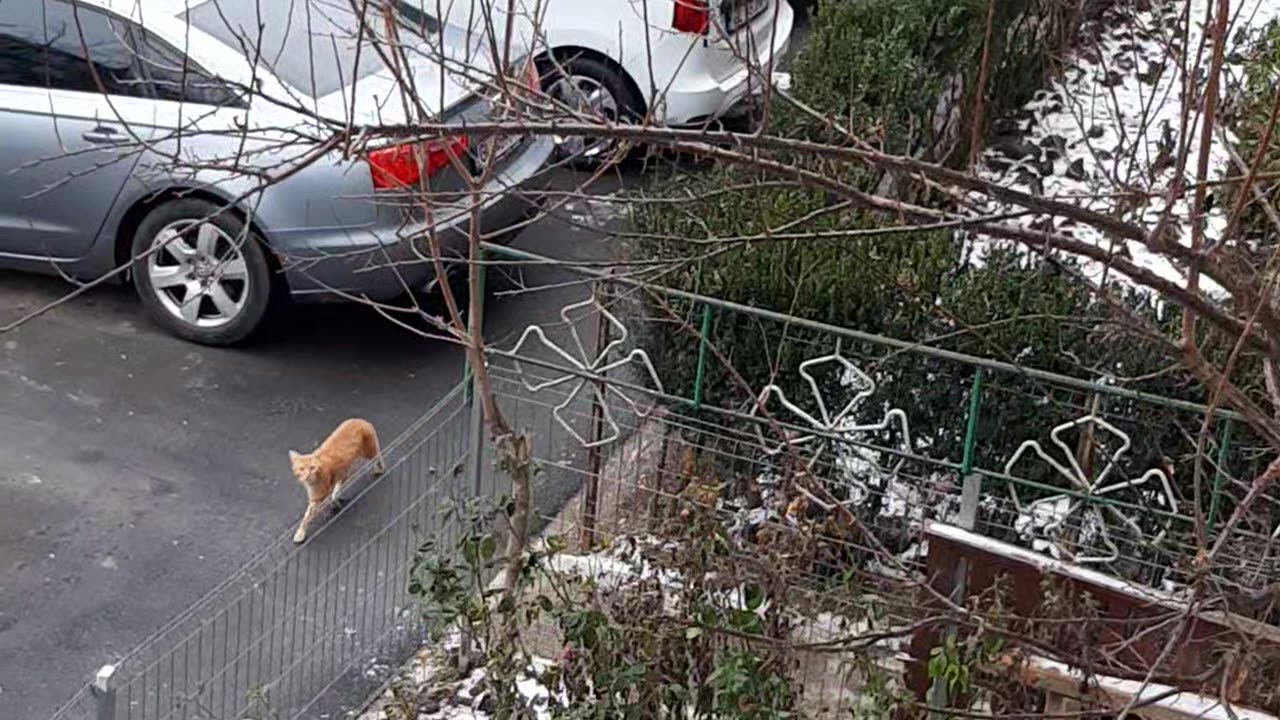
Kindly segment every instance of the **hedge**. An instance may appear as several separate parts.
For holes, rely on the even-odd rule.
[[[697,174],[675,173],[654,183],[665,202],[633,204],[634,256],[645,259],[684,257],[709,246],[689,242],[773,236],[766,240],[743,241],[662,275],[662,282],[715,297],[891,337],[914,340],[1069,375],[1141,382],[1144,391],[1203,402],[1201,389],[1156,348],[1127,338],[1113,312],[1071,277],[1071,263],[1043,263],[1016,251],[996,249],[976,263],[963,239],[946,232],[902,232],[881,236],[852,235],[883,224],[867,214],[838,206],[824,192],[779,184],[776,178],[742,167],[718,166]],[[889,149],[959,165],[966,161],[969,116],[986,20],[986,0],[870,0],[824,4],[793,70],[793,93],[805,106],[841,118],[855,132]],[[841,351],[861,359],[880,387],[864,408],[900,407],[908,413],[917,446],[936,458],[960,460],[971,373],[951,363],[845,342]],[[703,400],[707,405],[750,410],[760,389],[772,381],[813,412],[807,387],[796,372],[799,361],[834,349],[832,336],[764,322],[743,314],[715,313],[711,339],[749,386],[743,389],[718,362],[708,364]],[[1023,104],[1041,85],[1052,56],[1071,36],[1076,0],[999,0],[996,12],[986,118],[995,118]],[[1084,413],[1093,399],[1020,376],[995,377],[985,398],[976,459],[979,466],[998,470],[1025,438],[1046,438],[1052,426]],[[1133,477],[1151,467],[1188,468],[1197,416],[1110,398],[1099,409],[1133,437],[1134,447],[1115,477]],[[697,372],[699,309],[679,302],[663,308],[651,301],[633,321],[668,390],[689,395]],[[799,137],[833,138],[831,127],[805,112],[778,105],[772,130]],[[884,178],[819,158],[794,156],[792,162],[817,165],[865,188],[883,186]],[[1129,309],[1176,328],[1178,315],[1131,291]],[[1228,465],[1242,476],[1257,464],[1240,434]],[[835,374],[821,379],[830,398],[849,393]],[[1060,484],[1045,470],[1024,469],[1019,475]],[[1189,500],[1191,471],[1178,469],[1176,478]],[[915,201],[941,203],[939,198],[915,197]]]

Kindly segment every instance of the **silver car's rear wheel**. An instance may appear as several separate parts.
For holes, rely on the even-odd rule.
[[[232,322],[244,311],[249,295],[249,275],[244,256],[239,247],[239,242],[211,223],[194,220],[178,220],[163,227],[153,240],[152,246],[159,248],[148,257],[147,268],[151,289],[162,306],[176,319],[186,324],[202,328],[217,328]]]
[[[199,198],[183,198],[170,201],[152,210],[139,225],[132,244],[134,282],[139,295],[154,320],[182,338],[209,345],[230,345],[246,339],[263,323],[271,300],[271,275],[263,243],[242,218],[215,203]]]

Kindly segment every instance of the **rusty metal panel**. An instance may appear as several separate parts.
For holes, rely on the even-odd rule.
[[[1063,659],[1079,660],[1092,672],[1120,678],[1141,680],[1160,656],[1186,607],[1173,595],[1056,560],[953,527],[935,524],[926,529],[929,540],[928,575],[932,589],[945,596],[952,592],[956,567],[967,561],[966,597],[1000,591],[1002,604],[1022,618],[1011,628],[1020,635],[1035,637],[1045,648],[1056,650]],[[1273,713],[1280,712],[1280,629],[1241,616],[1220,612],[1203,612],[1194,617],[1177,640],[1177,649],[1160,664],[1152,681],[1206,695],[1220,696],[1225,687],[1231,701]],[[907,668],[906,685],[923,701],[929,682],[927,668],[930,649],[936,645],[940,629],[933,625],[916,633],[911,644],[912,661]],[[1087,618],[1071,623],[1052,623],[1064,607],[1091,608]],[[922,590],[920,606],[937,609],[939,604],[934,597]],[[1251,645],[1251,651],[1237,658],[1239,647]]]

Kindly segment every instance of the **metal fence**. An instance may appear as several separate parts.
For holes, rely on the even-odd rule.
[[[175,618],[127,656],[107,668],[55,716],[59,719],[148,720],[266,717],[320,717],[339,709],[352,697],[363,697],[424,640],[426,631],[406,596],[406,572],[422,539],[451,532],[441,513],[459,494],[469,437],[464,387],[458,386],[402,435],[384,447],[388,472],[374,479],[367,470],[354,479],[349,503],[313,530],[307,542],[297,548],[285,534],[179,617]]]
[[[631,366],[602,378],[591,362],[525,363],[547,374],[573,374],[658,400],[685,419],[706,428],[695,435],[710,438],[731,431],[753,439],[754,461],[777,461],[783,431],[798,439],[792,446],[826,448],[817,460],[817,472],[866,496],[866,481],[848,466],[874,457],[873,490],[927,502],[915,489],[947,485],[957,492],[964,477],[975,476],[983,500],[976,519],[986,534],[1056,553],[1066,544],[1080,544],[1070,555],[1155,587],[1179,581],[1175,567],[1192,554],[1197,530],[1212,538],[1271,456],[1266,447],[1232,412],[1200,405],[1192,388],[1169,378],[1077,377],[1021,365],[1016,358],[990,359],[947,347],[947,341],[915,342],[868,333],[582,268],[577,271],[609,289],[599,293],[618,318],[634,318],[630,342],[613,350],[616,359],[638,349],[652,356],[659,378]],[[1258,586],[1280,569],[1280,497],[1268,493],[1228,540],[1218,566],[1228,584]],[[491,252],[515,263],[545,263],[551,259],[494,245]],[[752,358],[762,346],[775,361],[769,366],[724,366]],[[867,507],[882,505],[869,494]]]
[[[787,568],[787,599],[806,608],[805,637],[831,637],[876,626],[891,636],[919,615],[915,592],[928,557],[927,521],[950,523],[1097,571],[1176,602],[1193,578],[1197,526],[1213,541],[1255,468],[1262,446],[1233,425],[1234,415],[1109,382],[1068,377],[812,323],[798,333],[794,319],[705,298],[690,298],[705,304],[687,307],[668,332],[696,327],[701,337],[651,370],[637,353],[662,347],[662,340],[628,338],[610,349],[608,336],[593,348],[550,342],[539,356],[524,347],[493,373],[499,395],[522,395],[521,407],[543,421],[535,433],[546,448],[579,448],[585,456],[566,462],[563,454],[534,453],[541,466],[572,475],[586,489],[550,528],[607,566],[616,563],[606,548],[678,536],[690,510],[714,511],[731,538],[715,550],[735,583],[766,583],[771,560],[787,551],[775,541],[797,528],[793,501],[803,500],[797,476],[830,492],[827,499],[851,509],[869,531],[842,537],[817,528],[803,566]],[[863,650],[791,657],[804,716],[835,717],[856,713],[867,666]],[[1210,571],[1216,587],[1257,591],[1280,572],[1276,554],[1276,495],[1272,493],[1234,534]],[[709,364],[735,343],[756,342],[792,359],[763,384],[741,389],[736,405],[718,384],[732,381]],[[614,290],[600,293],[602,309],[625,317],[630,298],[646,288],[605,280]],[[899,643],[868,649],[882,668],[900,676],[906,658]],[[752,319],[724,325],[749,337],[728,338],[707,308]],[[949,394],[949,407],[926,407],[922,396]],[[902,378],[937,384],[929,394]],[[1204,497],[1187,491],[1196,472]],[[1198,435],[1207,426],[1210,434],[1202,447]]]
[[[1194,433],[1206,419],[1205,407],[1109,383],[1054,374],[659,288],[599,278],[611,287],[596,307],[525,345],[511,337],[493,347],[493,387],[511,426],[530,434],[538,467],[535,508],[551,531],[584,539],[660,532],[679,506],[699,503],[722,514],[743,536],[745,554],[760,528],[786,525],[785,511],[767,497],[796,463],[880,534],[875,547],[851,538],[829,567],[816,562],[808,579],[820,591],[852,561],[868,579],[913,571],[924,559],[923,521],[957,519],[966,478],[982,498],[969,524],[986,534],[1053,554],[1070,545],[1069,555],[1132,581],[1159,586],[1180,583],[1197,509],[1212,528],[1234,503],[1252,461],[1247,434],[1230,431],[1231,413],[1210,415],[1211,441],[1198,449]],[[453,533],[441,511],[468,497],[501,498],[507,486],[481,443],[464,383],[386,448],[388,473],[356,480],[357,497],[297,549],[286,535],[83,690],[56,718],[163,720],[170,718],[316,717],[337,712],[375,688],[425,639],[427,630],[406,594],[406,575],[421,541]],[[693,349],[648,368],[653,341],[625,320],[645,292],[661,292],[674,303],[675,321],[662,332],[701,331]],[[765,342],[788,361],[768,384],[731,403],[733,377],[716,369],[716,354],[734,343]],[[1240,584],[1272,575],[1269,532],[1251,526],[1239,536],[1252,549],[1222,558]],[[1198,509],[1181,489],[1164,486],[1194,450],[1209,457],[1209,491]],[[922,407],[912,383],[933,383],[951,394],[945,407]],[[720,486],[714,497],[689,494],[695,481]],[[586,341],[565,331],[594,324],[604,335],[584,332]],[[527,262],[552,261],[505,249],[508,257]],[[1062,432],[1076,432],[1071,444],[1053,442]],[[830,695],[820,669],[818,694]],[[825,604],[842,598],[819,593]],[[1087,444],[1094,460],[1081,460]]]

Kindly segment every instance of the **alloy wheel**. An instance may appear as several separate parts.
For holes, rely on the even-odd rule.
[[[582,75],[567,75],[554,81],[547,91],[548,96],[558,103],[584,117],[592,119],[604,119],[610,122],[617,122],[620,114],[617,100],[603,84],[594,78]],[[564,155],[592,160],[606,157],[612,153],[618,144],[615,138],[589,138],[582,136],[556,136],[556,143]]]
[[[153,250],[147,262],[147,271],[152,291],[166,311],[187,325],[202,328],[217,328],[232,322],[243,310],[249,297],[249,272],[239,242],[251,242],[248,238],[237,240],[209,221],[189,219],[169,223],[157,233],[152,244]]]

